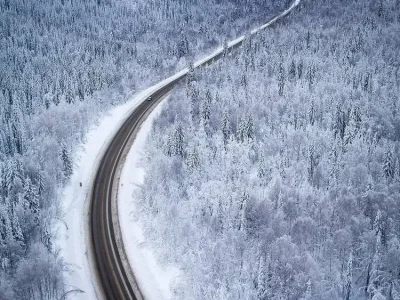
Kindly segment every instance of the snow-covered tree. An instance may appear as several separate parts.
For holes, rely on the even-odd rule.
[[[71,155],[66,146],[63,142],[61,145],[60,154],[60,156],[62,164],[62,168],[64,177],[65,180],[69,179],[73,172],[73,168]]]

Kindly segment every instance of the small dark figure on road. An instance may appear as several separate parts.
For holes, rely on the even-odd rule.
[[[82,187],[82,182],[80,182],[80,187]]]

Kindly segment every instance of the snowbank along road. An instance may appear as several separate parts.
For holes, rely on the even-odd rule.
[[[96,274],[99,286],[99,296],[111,300],[122,300],[126,299],[137,300],[144,299],[132,273],[124,248],[116,207],[120,168],[124,158],[141,124],[158,103],[160,103],[179,81],[186,77],[189,71],[185,69],[150,89],[149,93],[142,100],[140,105],[123,122],[119,129],[112,138],[98,166],[90,196],[91,202],[89,216],[90,225],[91,259],[95,266]],[[243,36],[227,44],[226,49],[220,48],[212,54],[194,64],[196,68],[210,63],[221,58],[227,51],[231,51],[241,45],[245,38]],[[251,36],[273,24],[288,14],[299,4],[300,0],[296,0],[288,9],[264,25],[252,31]]]

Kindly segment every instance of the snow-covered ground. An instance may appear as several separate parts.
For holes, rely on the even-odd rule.
[[[113,135],[119,129],[120,125],[143,100],[149,94],[161,85],[158,84],[134,96],[125,104],[115,108],[106,115],[99,124],[93,127],[87,135],[87,143],[75,154],[74,173],[68,185],[63,191],[63,209],[64,213],[62,220],[57,227],[57,238],[56,243],[60,249],[62,255],[69,264],[71,271],[68,275],[69,290],[77,290],[73,295],[72,299],[83,300],[98,299],[96,288],[95,271],[88,255],[88,227],[89,195],[96,169],[101,157]],[[128,257],[143,293],[148,300],[156,299],[161,300],[171,298],[169,283],[176,278],[178,272],[176,268],[163,268],[158,265],[151,250],[145,246],[144,238],[139,224],[134,221],[131,214],[134,207],[132,200],[133,185],[140,183],[144,175],[140,168],[131,168],[125,167],[121,175],[120,202],[119,208],[121,227]],[[136,165],[140,153],[153,119],[161,109],[160,104],[149,116],[143,124],[128,155],[125,165],[130,167]],[[175,75],[164,82],[169,82]]]
[[[161,103],[149,116],[142,125],[138,134],[127,157],[121,174],[119,191],[119,207],[118,205],[120,223],[125,247],[127,255],[140,288],[146,300],[166,300],[171,298],[170,284],[179,277],[179,269],[173,266],[161,266],[157,261],[151,248],[146,244],[146,240],[142,232],[142,227],[135,216],[135,201],[132,196],[135,186],[142,183],[145,175],[143,170],[140,166],[140,162],[142,155],[145,142],[152,125],[153,120],[161,110],[163,104]]]
[[[84,291],[74,293],[73,299],[82,300],[97,299],[96,292],[96,280],[94,276],[93,264],[89,261],[88,250],[88,214],[90,202],[88,198],[97,166],[112,137],[123,122],[130,114],[149,94],[188,72],[187,68],[134,96],[126,103],[112,110],[96,125],[87,133],[87,142],[74,154],[74,173],[67,187],[62,191],[63,201],[63,210],[64,214],[56,229],[57,233],[56,245],[60,248],[61,254],[71,266],[68,281],[71,290]],[[151,125],[152,121],[161,108],[157,107],[142,126],[127,158],[121,179],[119,206],[121,228],[129,260],[139,284],[147,300],[162,300],[171,298],[169,284],[179,276],[178,268],[171,267],[162,267],[156,261],[151,248],[147,247],[141,229],[140,224],[136,222],[131,213],[135,210],[132,193],[135,184],[140,183],[144,176],[143,172],[139,167],[129,168],[135,166],[144,142]],[[265,28],[288,13],[299,4],[300,0],[295,0],[290,8],[279,16],[268,23],[252,31],[254,33]],[[195,67],[210,59],[223,50],[219,48],[212,54],[196,62]],[[243,35],[229,44],[229,48],[244,39]]]
[[[55,229],[56,235],[55,245],[59,248],[64,259],[70,266],[67,282],[70,290],[76,290],[69,299],[84,300],[99,299],[94,267],[88,254],[89,223],[88,216],[90,202],[89,196],[96,170],[102,156],[112,138],[125,120],[151,93],[189,71],[185,69],[153,86],[135,95],[124,104],[113,109],[97,124],[86,134],[87,141],[74,155],[74,172],[69,183],[62,191],[63,205],[62,209],[64,214]],[[150,248],[137,247],[144,240],[139,225],[129,218],[129,214],[133,209],[131,201],[133,187],[129,178],[130,169],[122,174],[125,188],[120,193],[126,196],[121,201],[121,206],[126,208],[127,215],[122,214],[121,228],[125,241],[129,241],[126,250],[131,265],[135,273],[139,273],[138,281],[147,300],[157,299],[158,300],[169,299],[170,295],[169,288],[169,283],[177,274],[176,269],[163,270],[156,262]],[[132,161],[142,145],[155,115],[161,108],[157,107],[144,123],[127,158],[128,165],[132,167]],[[153,283],[150,288],[145,282]],[[159,286],[158,290],[154,288],[155,283]],[[127,198],[131,202],[125,202]],[[141,178],[137,176],[135,180]]]
[[[94,126],[87,135],[87,142],[74,156],[74,172],[68,186],[62,191],[63,195],[63,213],[62,220],[57,227],[57,239],[55,243],[60,249],[63,257],[70,265],[71,271],[68,276],[68,282],[71,290],[75,289],[84,291],[84,293],[76,292],[72,298],[79,300],[84,300],[97,299],[96,295],[93,265],[88,261],[88,227],[89,195],[97,165],[111,138],[118,129],[123,121],[146,97],[154,88],[150,88],[134,96],[126,103],[113,109],[102,119],[100,123]]]

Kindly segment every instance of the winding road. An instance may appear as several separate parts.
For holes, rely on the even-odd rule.
[[[91,250],[90,256],[95,265],[98,284],[101,289],[101,293],[104,299],[113,300],[140,300],[144,299],[129,265],[121,237],[121,232],[116,207],[120,170],[124,160],[124,156],[129,150],[136,133],[148,115],[171,91],[175,85],[187,76],[189,70],[184,70],[160,84],[148,95],[143,99],[141,103],[123,123],[112,139],[101,160],[95,176],[91,192],[89,218]],[[241,37],[229,43],[227,49],[220,48],[211,55],[194,64],[195,68],[210,64],[224,56],[226,52],[240,47],[245,38]],[[271,25],[288,14],[300,3],[296,0],[288,9],[264,25],[252,31],[251,36]],[[146,101],[150,96],[152,101]]]

